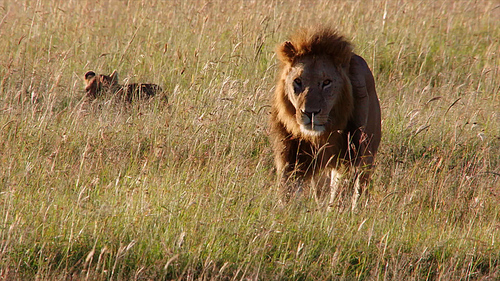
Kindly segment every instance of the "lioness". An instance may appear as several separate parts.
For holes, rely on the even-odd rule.
[[[304,184],[310,184],[315,188],[317,199],[324,195],[321,185],[327,177],[324,171],[330,171],[330,193],[329,208],[334,205],[344,168],[354,170],[354,194],[352,198],[352,209],[356,207],[359,198],[368,182],[381,137],[381,114],[373,76],[364,59],[352,52],[352,45],[331,28],[302,29],[277,48],[277,54],[281,64],[272,103],[270,121],[276,168],[280,178],[280,188],[283,201],[287,202],[292,196],[301,192]]]
[[[121,85],[118,82],[118,75],[116,70],[110,75],[96,75],[93,71],[89,71],[86,73],[84,78],[86,86],[85,88],[87,97],[93,99],[103,95],[110,94],[126,101],[131,102],[134,100],[148,98],[153,96],[157,93],[162,92],[162,88],[155,84],[147,84],[137,83]]]

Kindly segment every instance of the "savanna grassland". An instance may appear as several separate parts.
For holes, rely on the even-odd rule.
[[[499,279],[500,275],[500,7],[499,1],[224,1],[84,1],[0,1],[0,279],[75,280],[135,279],[140,280],[438,280]],[[334,26],[354,42],[356,52],[365,57],[374,74],[381,104],[383,137],[367,205],[355,211],[325,211],[311,198],[303,198],[285,207],[277,204],[277,186],[268,134],[269,99],[274,88],[277,65],[274,49],[297,27],[320,23]],[[108,74],[116,69],[123,81],[160,84],[167,92],[168,102],[158,98],[128,105],[104,97],[89,103],[85,98],[83,75],[87,70]]]

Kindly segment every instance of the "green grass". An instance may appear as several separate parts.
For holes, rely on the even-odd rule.
[[[113,0],[106,3],[74,1],[8,1],[0,5],[0,278],[54,280],[66,279],[299,280],[436,280],[500,279],[500,79],[500,7],[496,1],[438,1],[434,3],[410,0],[405,2],[319,1],[302,2],[250,1],[170,1],[126,2]],[[330,24],[349,37],[374,72],[383,113],[383,138],[371,187],[370,204],[353,212],[321,211],[312,198],[303,198],[285,207],[277,204],[277,188],[267,124],[270,97],[275,83],[276,63],[274,48],[299,26],[317,23]],[[92,104],[84,103],[83,74],[89,70],[107,74],[117,68],[121,80],[158,84],[168,91],[169,104],[157,99],[128,107],[102,98]]]

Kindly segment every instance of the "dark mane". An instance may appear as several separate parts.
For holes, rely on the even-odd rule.
[[[352,55],[352,47],[351,43],[333,29],[325,27],[314,27],[312,28],[302,29],[297,32],[286,42],[278,47],[277,51],[280,61],[292,63],[297,59],[307,56],[328,56],[333,60],[335,64],[342,65],[348,65]]]

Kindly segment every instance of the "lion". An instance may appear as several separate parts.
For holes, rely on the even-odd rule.
[[[366,189],[374,165],[374,161],[381,139],[381,112],[373,75],[364,59],[354,53],[351,43],[333,29],[324,27],[301,29],[287,41],[278,46],[277,51],[280,67],[277,77],[277,82],[271,106],[270,123],[276,170],[280,179],[281,200],[285,203],[302,192],[304,187],[311,186],[315,191],[315,198],[319,200],[325,198],[325,190],[330,190],[328,208],[332,208],[337,201],[337,192],[343,181],[341,177],[349,171],[353,175],[354,187],[352,198],[352,209],[355,209],[360,196]],[[330,182],[327,186],[328,174],[330,172]]]
[[[100,96],[109,94],[129,102],[140,99],[146,99],[156,95],[158,93],[163,91],[161,87],[155,84],[149,84],[137,83],[121,85],[118,82],[118,74],[116,70],[110,75],[96,75],[96,73],[92,71],[88,71],[84,76],[86,96],[92,100]]]

